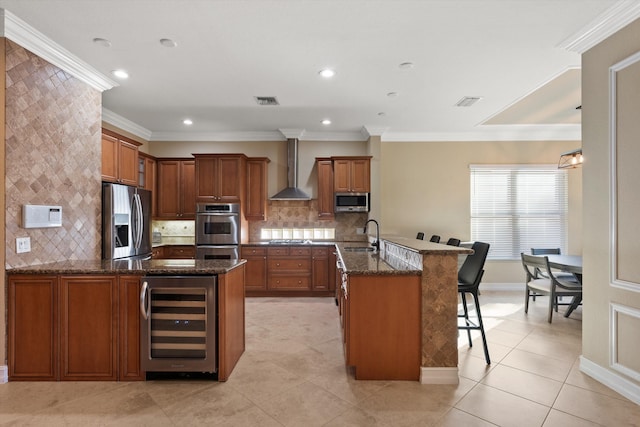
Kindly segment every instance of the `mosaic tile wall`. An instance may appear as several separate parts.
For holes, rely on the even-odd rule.
[[[11,41],[4,39],[6,46],[6,268],[71,259],[101,259],[101,93]],[[23,204],[62,205],[63,227],[22,229],[22,208]],[[31,237],[31,252],[16,254],[16,237]]]
[[[318,220],[318,204],[317,199],[307,201],[285,201],[277,200],[269,201],[268,208],[267,221],[253,221],[249,223],[249,241],[254,242],[260,241],[260,229],[265,228],[335,228],[336,240],[347,241],[361,241],[367,239],[364,235],[356,233],[356,228],[362,229],[368,218],[368,213],[342,213],[336,214],[334,220]]]

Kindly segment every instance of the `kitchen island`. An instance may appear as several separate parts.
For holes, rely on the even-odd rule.
[[[471,249],[394,236],[385,236],[381,239],[379,252],[366,251],[361,247],[351,248],[351,244],[337,244],[342,283],[339,289],[339,303],[345,348],[345,357],[348,365],[356,367],[356,379],[379,379],[418,380],[422,383],[443,384],[458,384],[457,319],[457,286],[458,256],[472,253]]]
[[[146,275],[182,276],[217,275],[217,288],[216,309],[218,314],[217,331],[218,342],[217,379],[224,382],[228,378],[245,348],[244,301],[245,260],[77,260],[14,268],[7,271],[8,291],[8,360],[10,380],[144,380],[146,375],[141,368],[140,333],[143,326],[140,306],[142,279]]]

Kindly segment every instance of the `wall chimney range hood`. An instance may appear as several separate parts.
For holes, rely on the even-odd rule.
[[[298,138],[287,138],[287,187],[270,198],[272,200],[310,200],[311,197],[298,188]]]

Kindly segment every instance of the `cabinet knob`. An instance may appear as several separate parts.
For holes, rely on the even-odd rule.
[[[277,265],[279,268],[280,264],[281,263],[276,263],[276,267]]]
[[[298,263],[298,267],[301,267],[303,265],[300,263]]]

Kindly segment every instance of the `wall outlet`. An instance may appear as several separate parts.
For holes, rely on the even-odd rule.
[[[16,238],[16,253],[24,253],[29,252],[31,251],[30,238],[31,237],[23,237],[19,238]]]

